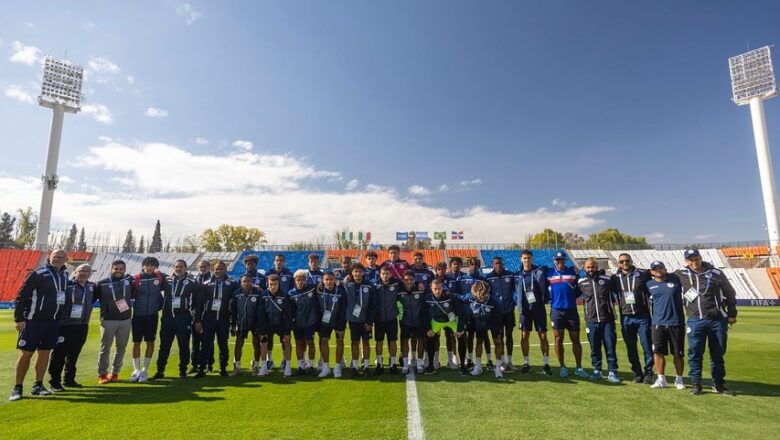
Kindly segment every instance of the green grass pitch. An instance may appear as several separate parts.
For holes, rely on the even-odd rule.
[[[278,371],[260,380],[247,374],[236,378],[222,378],[214,374],[200,380],[167,379],[145,384],[126,383],[131,369],[129,349],[120,383],[99,387],[95,381],[99,330],[95,319],[80,359],[78,379],[86,388],[46,397],[31,398],[32,370],[25,384],[25,398],[12,404],[4,400],[12,387],[16,336],[10,311],[1,311],[0,316],[0,390],[5,393],[0,404],[0,438],[233,438],[388,438],[407,438],[406,380],[400,375],[355,379],[282,378]],[[727,385],[738,393],[734,399],[711,394],[708,385],[700,398],[675,389],[651,390],[647,385],[631,384],[623,343],[618,341],[622,385],[571,378],[545,377],[537,367],[531,374],[512,373],[497,381],[490,372],[476,378],[462,377],[455,371],[443,370],[434,375],[415,377],[424,437],[431,439],[466,438],[687,438],[776,438],[780,429],[780,308],[740,308],[739,322],[730,332],[726,357]],[[175,377],[177,358],[175,344],[166,374]],[[531,363],[538,367],[541,357],[537,344],[531,347]],[[589,347],[584,343],[584,366],[589,370]],[[244,364],[247,368],[252,348],[245,348]],[[708,364],[705,360],[705,384],[709,385]],[[516,346],[514,356],[515,363],[522,359]],[[572,354],[567,350],[567,363],[573,365]],[[273,350],[278,359],[282,350]],[[533,335],[531,344],[539,343]]]

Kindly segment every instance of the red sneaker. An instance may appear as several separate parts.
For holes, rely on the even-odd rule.
[[[110,382],[110,380],[107,374],[101,374],[100,376],[99,374],[98,382],[100,385],[104,385]]]
[[[110,382],[115,383],[119,381],[119,379],[118,374],[111,374],[109,380]]]

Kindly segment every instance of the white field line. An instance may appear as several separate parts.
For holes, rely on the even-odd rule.
[[[408,440],[422,440],[425,438],[422,426],[421,417],[417,394],[414,369],[410,369],[409,373],[406,377],[406,392],[407,414],[407,422]]]

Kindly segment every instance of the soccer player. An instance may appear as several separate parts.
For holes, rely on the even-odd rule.
[[[321,315],[319,299],[316,296],[316,290],[318,286],[311,285],[307,285],[307,280],[308,272],[305,270],[297,270],[294,275],[294,286],[288,293],[289,298],[293,301],[295,313],[294,318],[294,335],[297,360],[298,360],[298,369],[297,374],[300,375],[313,372],[313,356],[308,357],[307,346],[309,343],[313,344],[314,338],[314,333],[321,319]]]
[[[431,292],[425,296],[426,307],[428,311],[428,316],[422,321],[426,331],[427,341],[428,363],[426,370],[426,374],[432,374],[436,372],[435,361],[438,357],[438,353],[436,350],[436,339],[438,339],[443,328],[447,332],[457,333],[460,334],[463,330],[464,322],[461,318],[462,312],[461,301],[459,297],[444,290],[443,282],[439,280],[433,280],[431,284]]]
[[[400,259],[400,247],[397,245],[392,245],[388,247],[388,252],[390,259],[382,263],[381,266],[389,266],[391,271],[391,276],[394,278],[399,280],[403,278],[403,275],[408,268],[409,268],[409,264],[406,260]]]
[[[114,260],[111,265],[111,273],[109,277],[97,282],[95,288],[95,299],[100,301],[101,337],[98,365],[98,384],[105,384],[118,381],[118,375],[122,367],[127,344],[130,338],[131,326],[131,308],[132,298],[135,294],[133,279],[129,276],[125,275],[126,265],[123,260]],[[109,358],[111,347],[115,342],[115,351],[111,367],[111,375],[108,374],[109,364]]]
[[[180,259],[174,262],[173,273],[167,280],[170,287],[165,293],[160,332],[160,347],[157,362],[157,371],[153,379],[164,379],[164,374],[173,341],[176,340],[179,352],[179,378],[187,378],[187,365],[191,359],[189,351],[192,322],[192,305],[201,301],[202,290],[197,283],[187,272],[187,263]]]
[[[415,281],[418,283],[423,283],[427,289],[435,276],[434,272],[429,267],[424,260],[424,256],[422,252],[417,251],[413,255],[413,262],[410,269],[415,275]]]
[[[322,283],[324,274],[320,267],[320,259],[319,255],[315,253],[311,253],[308,257],[308,264],[309,268],[307,282],[310,285],[316,286]]]
[[[702,364],[705,346],[709,348],[714,393],[730,396],[735,394],[725,386],[726,373],[724,357],[726,350],[728,327],[737,323],[737,315],[735,290],[722,272],[709,263],[703,262],[698,249],[690,249],[683,252],[687,266],[674,272],[681,282],[688,318],[687,329],[689,349],[688,353],[689,373],[692,384],[692,395],[702,395]]]
[[[260,313],[264,313],[264,318],[257,321],[264,324],[265,328],[260,330],[261,342],[266,339],[269,345],[274,336],[279,336],[282,345],[284,358],[283,363],[283,377],[289,377],[292,375],[291,366],[291,347],[290,334],[293,326],[293,322],[295,314],[295,305],[289,296],[280,290],[279,279],[279,275],[273,275],[268,276],[268,288],[262,295],[263,304]],[[263,364],[263,368],[256,375],[261,376],[268,374],[268,364]]]
[[[343,281],[345,277],[347,277],[350,273],[350,269],[352,264],[352,260],[351,256],[347,255],[342,255],[340,262],[340,267],[333,270],[334,273],[338,281]]]
[[[403,362],[402,373],[407,374],[416,364],[420,373],[424,372],[424,367],[422,361],[425,349],[425,327],[422,322],[428,317],[425,300],[425,284],[415,282],[415,274],[408,270],[404,275],[402,286],[397,298],[401,318],[400,322],[401,344],[401,349]],[[410,351],[410,341],[411,343],[411,354]]]
[[[362,368],[365,374],[369,373],[370,340],[372,335],[373,319],[375,315],[375,287],[364,278],[364,268],[360,263],[352,266],[351,280],[344,284],[346,295],[346,316],[350,331],[352,357],[351,362],[352,377],[358,377],[358,356],[362,344],[363,364]]]
[[[590,377],[581,366],[582,348],[579,337],[580,329],[580,320],[577,308],[576,299],[578,295],[577,286],[578,275],[574,267],[566,267],[566,255],[562,252],[557,252],[553,259],[554,264],[553,268],[548,268],[545,275],[550,289],[551,305],[550,321],[553,328],[555,343],[555,351],[560,367],[559,375],[563,378],[568,377],[569,371],[564,362],[564,342],[565,332],[568,330],[576,365],[575,374],[583,378]]]
[[[323,363],[319,378],[328,377],[331,371],[329,364],[330,356],[329,340],[334,330],[336,335],[336,364],[333,370],[334,377],[338,378],[342,377],[342,365],[344,353],[344,342],[346,322],[346,294],[343,285],[337,285],[334,272],[325,272],[322,285],[318,287],[317,298],[322,312],[319,327],[319,339],[321,356]]]
[[[531,369],[529,360],[530,342],[530,334],[535,329],[539,337],[543,361],[543,373],[551,377],[552,373],[549,364],[549,345],[547,337],[547,317],[545,305],[550,301],[547,279],[545,275],[547,267],[534,265],[533,260],[533,253],[529,250],[522,250],[521,255],[522,266],[516,275],[517,284],[518,304],[520,304],[520,315],[521,347],[523,359],[522,373],[529,373]]]
[[[219,353],[220,376],[227,377],[227,366],[229,358],[229,349],[228,342],[230,331],[230,304],[234,295],[240,288],[239,284],[226,276],[227,265],[220,259],[214,265],[213,276],[202,285],[203,293],[202,301],[197,302],[194,320],[194,332],[200,334],[203,342],[199,356],[196,360],[197,371],[196,378],[204,377],[208,364],[214,360],[214,341],[216,336]]]
[[[636,268],[632,263],[631,256],[627,253],[621,253],[618,257],[618,271],[611,276],[612,284],[615,289],[613,293],[618,300],[620,311],[621,330],[626,347],[628,359],[634,374],[634,383],[652,384],[653,358],[653,350],[651,344],[651,319],[649,307],[649,299],[644,288],[644,283],[649,279],[650,275],[646,270]],[[644,369],[640,361],[637,346],[637,338],[642,346],[644,357]]]
[[[203,349],[203,332],[193,331],[192,336],[191,363],[191,368],[188,374],[198,373],[198,368],[200,361],[200,355]],[[200,260],[197,265],[198,273],[195,278],[195,279],[199,286],[203,290],[203,294],[205,297],[206,293],[203,287],[212,277],[211,264],[208,260]],[[213,353],[213,348],[212,351],[212,357],[207,360],[207,368],[210,373],[212,371],[214,362]],[[193,315],[196,316],[196,315],[193,309]]]
[[[497,301],[500,307],[502,315],[501,337],[502,347],[506,347],[506,356],[501,360],[498,353],[496,353],[497,360],[500,361],[504,371],[514,371],[514,367],[512,363],[513,343],[513,330],[516,324],[515,311],[515,275],[506,269],[502,257],[497,256],[493,258],[492,263],[493,270],[485,276],[485,280],[490,287],[490,297]]]
[[[497,361],[494,370],[496,378],[503,378],[502,363],[503,345],[501,331],[504,321],[501,304],[491,293],[488,283],[484,281],[477,281],[472,286],[472,291],[465,308],[465,312],[472,317],[472,323],[477,342],[476,347],[477,362],[471,372],[471,376],[477,376],[483,372],[481,364],[481,352],[483,345],[489,344],[488,333],[489,332],[495,346],[496,357]]]
[[[142,272],[135,275],[133,282],[135,294],[132,304],[133,311],[132,324],[132,338],[133,372],[129,378],[129,382],[146,382],[148,378],[148,371],[154,351],[154,346],[158,329],[159,313],[163,304],[163,292],[170,290],[165,276],[159,272],[159,262],[157,258],[149,256],[142,259]],[[143,363],[141,367],[141,347],[142,341],[146,343]]]
[[[367,263],[365,267],[365,273],[364,278],[372,284],[377,284],[379,281],[379,267],[377,263],[378,256],[376,252],[370,249],[366,254],[365,258]]]
[[[266,277],[256,269],[259,261],[259,256],[252,254],[244,257],[243,261],[246,267],[246,271],[244,275],[248,275],[253,280],[253,284],[261,293],[265,290],[267,285]],[[260,358],[258,357],[261,353],[259,334],[256,332],[252,332],[252,342],[255,356],[251,365],[252,374],[257,374],[259,370]],[[273,338],[270,338],[267,347],[266,354],[262,359],[267,365],[270,370],[274,367],[272,351],[273,349]]]
[[[384,372],[383,359],[383,348],[385,336],[387,337],[390,360],[390,372],[394,374],[398,374],[398,368],[396,364],[398,328],[398,311],[396,303],[397,296],[402,288],[397,280],[391,277],[391,268],[387,265],[383,265],[380,270],[380,281],[376,286],[375,291],[375,316],[373,320],[375,325],[376,374],[380,375]]]
[[[476,257],[469,257],[466,262],[468,267],[468,272],[459,276],[459,284],[460,286],[458,291],[463,293],[460,295],[470,295],[472,286],[478,281],[486,281],[482,275],[481,270],[481,260]],[[468,321],[466,325],[467,333],[467,343],[468,359],[471,359],[471,355],[473,351],[475,335],[472,324]],[[484,349],[487,359],[486,367],[490,369],[494,368],[489,340]],[[470,315],[465,319],[470,320]]]
[[[665,388],[667,384],[665,373],[666,362],[665,357],[669,352],[669,347],[671,347],[676,374],[675,387],[680,390],[685,389],[683,378],[684,361],[683,356],[685,332],[683,297],[682,287],[678,278],[668,274],[664,263],[660,261],[654,261],[650,266],[651,279],[643,283],[644,296],[649,299],[652,305],[652,342],[654,353],[654,363],[658,376],[651,388]]]
[[[63,366],[65,374],[64,386],[71,388],[82,388],[80,384],[76,382],[77,361],[88,334],[89,322],[91,315],[93,300],[94,284],[87,280],[92,272],[90,265],[82,264],[76,268],[75,277],[68,283],[65,293],[65,303],[57,313],[57,319],[59,323],[59,336],[60,342],[55,345],[49,366],[50,384],[50,390],[55,392],[64,390],[62,379]]]
[[[230,331],[232,335],[236,336],[234,351],[234,369],[230,376],[234,377],[241,374],[241,361],[244,342],[250,333],[257,334],[258,326],[263,327],[257,321],[266,315],[262,312],[263,306],[261,303],[261,293],[255,285],[253,278],[249,275],[245,275],[240,278],[240,289],[236,291],[232,301],[230,303]],[[266,350],[266,344],[259,344],[258,349],[253,345],[254,350]],[[259,359],[261,353],[255,352],[254,357]]]
[[[274,256],[274,266],[267,271],[265,275],[277,274],[280,278],[280,288],[281,292],[286,293],[290,291],[294,286],[293,273],[285,267],[286,261],[285,254],[279,253]]]
[[[617,373],[618,368],[616,350],[617,339],[615,329],[615,314],[612,294],[613,290],[611,278],[599,270],[598,263],[595,258],[588,258],[584,263],[585,277],[580,277],[577,284],[582,295],[585,314],[586,330],[590,344],[592,365],[594,370],[591,376],[591,380],[600,380],[602,376],[602,345],[606,353],[608,368],[608,381],[612,383],[621,383]]]
[[[22,398],[24,379],[27,373],[33,354],[37,352],[35,368],[35,382],[31,390],[31,395],[42,396],[50,395],[50,391],[43,386],[43,380],[49,361],[51,351],[57,342],[59,329],[56,316],[60,308],[66,305],[66,291],[68,276],[66,269],[67,253],[59,249],[51,252],[45,266],[29,273],[26,278],[15,299],[14,321],[18,333],[17,347],[19,354],[16,364],[15,385],[8,401],[15,401]]]

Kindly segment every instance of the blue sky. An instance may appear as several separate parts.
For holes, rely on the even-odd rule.
[[[780,40],[777,2],[679,2],[572,1],[496,2],[419,1],[399,2],[95,2],[6,5],[0,23],[0,128],[2,144],[0,211],[37,205],[51,113],[31,102],[37,94],[43,52],[87,67],[85,111],[66,117],[59,173],[64,180],[55,197],[55,227],[74,223],[121,236],[130,227],[147,234],[158,217],[172,237],[222,223],[247,224],[267,230],[272,242],[330,239],[331,231],[342,226],[373,231],[377,241],[391,242],[396,230],[465,230],[466,241],[515,242],[546,226],[585,234],[611,225],[657,242],[763,240],[765,223],[748,108],[731,103],[727,57]],[[780,149],[780,105],[774,99],[765,104],[770,140]]]

